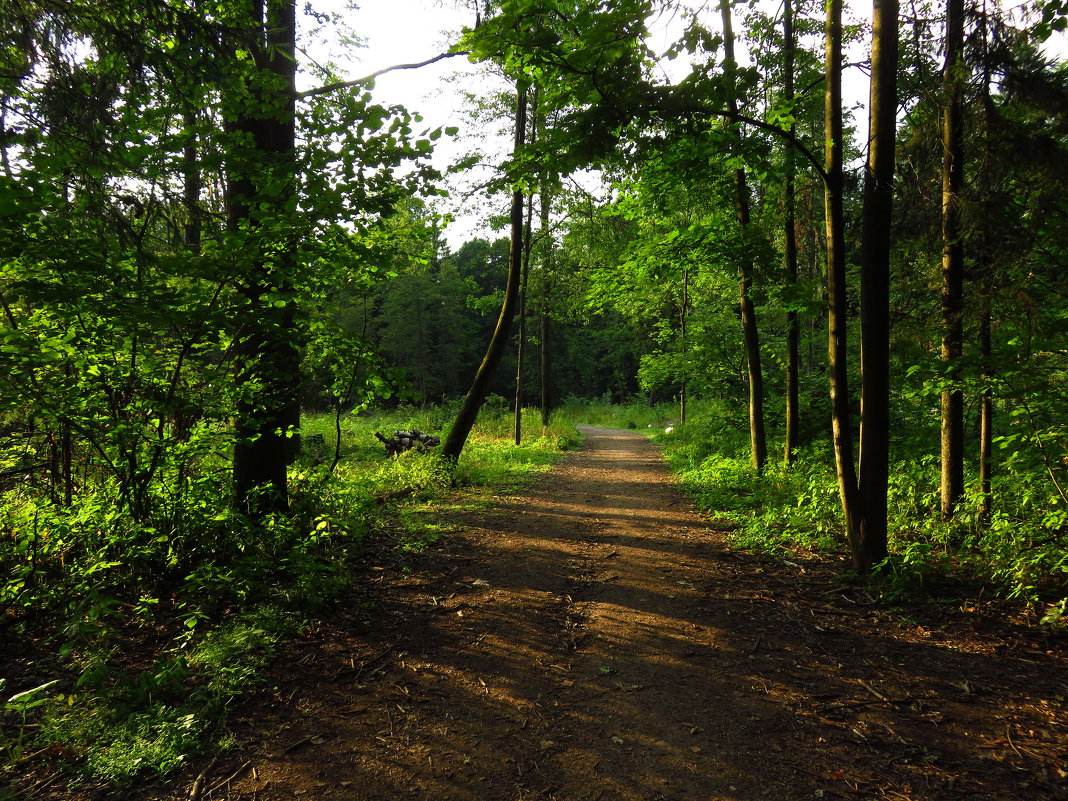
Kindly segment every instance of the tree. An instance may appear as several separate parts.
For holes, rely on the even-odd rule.
[[[854,567],[861,573],[866,573],[887,555],[887,490],[889,474],[890,398],[890,268],[897,112],[898,29],[898,0],[874,0],[871,53],[871,83],[869,105],[869,153],[865,168],[861,240],[861,423],[859,454],[859,486],[861,519],[852,539]]]
[[[947,0],[946,11],[945,62],[943,73],[942,196],[941,234],[942,244],[942,281],[941,290],[942,334],[941,357],[948,370],[941,396],[941,461],[940,504],[942,521],[951,520],[964,493],[964,398],[960,380],[960,364],[963,348],[963,292],[965,272],[961,218],[961,193],[963,185],[963,121],[962,100],[964,79],[962,57],[964,41],[964,0]]]
[[[236,284],[243,301],[237,332],[239,397],[233,458],[235,506],[255,517],[288,510],[287,467],[295,455],[300,419],[300,356],[295,334],[296,227],[292,216],[296,199],[296,13],[294,0],[269,0],[255,5],[243,38],[248,51],[235,51],[236,58],[247,52],[251,61],[248,83],[252,91],[238,94],[230,100],[234,116],[229,122],[231,145],[228,157],[228,214],[231,234],[250,255]]]
[[[752,301],[753,265],[749,259],[743,256],[740,262],[739,300],[749,387],[749,417],[753,468],[759,472],[763,470],[767,459],[767,443],[764,422],[763,404],[764,400],[763,373],[761,367],[760,338],[754,305]],[[738,106],[733,76],[737,66],[731,17],[731,0],[719,0],[723,27],[724,67],[728,78],[727,109],[730,117],[738,118]],[[739,224],[744,232],[750,224],[750,208],[749,191],[744,168],[740,167],[735,170],[736,205]]]
[[[458,460],[482,405],[489,391],[490,384],[507,344],[517,302],[523,261],[524,241],[524,194],[522,188],[516,187],[512,192],[510,219],[510,241],[508,275],[503,302],[495,330],[470,388],[465,396],[449,434],[442,447],[442,454],[446,459]],[[526,138],[528,87],[524,81],[517,86],[513,159],[522,158]]]
[[[799,442],[800,327],[797,309],[790,307],[787,316],[786,399],[786,426],[784,452],[784,461],[788,464],[792,462]],[[784,258],[788,283],[792,288],[796,288],[798,277],[798,262],[795,173],[793,155],[789,150],[786,156],[786,175],[784,181]],[[783,16],[784,102],[790,109],[791,119],[786,129],[791,135],[795,129],[793,119],[795,101],[794,78],[795,45],[793,0],[783,0]]]
[[[828,367],[831,410],[832,441],[840,499],[846,524],[847,535],[856,563],[861,540],[860,528],[862,515],[854,456],[849,404],[848,355],[848,307],[844,220],[842,89],[842,4],[840,0],[830,0],[827,4],[826,35],[825,132],[825,184],[824,188],[828,309]]]

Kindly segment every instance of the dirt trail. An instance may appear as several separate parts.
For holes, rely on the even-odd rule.
[[[862,593],[842,589],[834,576],[841,563],[815,558],[789,564],[729,550],[713,524],[692,512],[666,471],[656,446],[632,432],[585,428],[586,446],[521,497],[502,497],[490,511],[462,520],[463,532],[401,565],[379,564],[366,600],[373,610],[354,607],[287,652],[266,690],[235,713],[244,748],[207,772],[202,799],[424,799],[428,801],[652,801],[846,798],[945,799],[1068,799],[1064,642],[1041,641],[980,608],[906,624],[891,619]],[[182,786],[161,797],[183,798],[192,780]]]

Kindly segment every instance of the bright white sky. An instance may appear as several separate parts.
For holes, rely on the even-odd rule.
[[[308,49],[315,60],[332,60],[341,65],[344,77],[353,79],[396,64],[421,62],[448,49],[460,28],[474,24],[472,0],[364,0],[357,10],[350,10],[348,0],[311,0],[316,11],[339,13],[366,46],[358,49],[322,44]],[[443,168],[469,149],[480,148],[490,153],[490,162],[499,161],[509,149],[509,134],[471,121],[464,96],[465,91],[488,92],[504,90],[504,84],[461,55],[421,69],[392,72],[377,78],[375,95],[379,102],[402,105],[423,115],[427,127],[460,126],[460,133],[455,142],[439,140],[435,157],[435,165]],[[457,216],[445,235],[452,248],[475,235],[495,236],[481,225],[487,214],[503,212],[500,198],[488,207],[475,186],[489,175],[489,169],[467,176],[463,185],[454,187],[449,209]],[[857,68],[846,71],[844,91],[846,106],[865,102],[868,89],[868,77]],[[662,51],[674,38],[678,25],[664,19],[653,24],[652,48]],[[1068,37],[1062,31],[1047,44],[1046,52],[1063,59],[1068,51]],[[845,57],[848,63],[865,60],[867,42]],[[853,3],[862,19],[870,19],[870,5]],[[684,63],[679,65],[680,74],[670,76],[678,80],[689,70]],[[866,119],[857,118],[857,130],[866,130]],[[704,5],[700,0],[686,0],[690,3]]]

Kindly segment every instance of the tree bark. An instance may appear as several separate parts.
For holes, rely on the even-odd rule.
[[[680,305],[680,328],[682,351],[684,359],[688,352],[689,281],[689,270],[684,267],[683,272],[682,294]],[[680,424],[685,425],[687,421],[688,389],[687,375],[683,374],[679,395],[680,407]]]
[[[861,242],[861,421],[859,456],[859,486],[863,516],[853,552],[855,570],[864,575],[887,555],[887,496],[889,465],[890,323],[889,307],[891,230],[896,129],[898,45],[898,0],[874,0],[869,113],[869,151],[864,180]]]
[[[295,302],[292,289],[296,244],[290,232],[281,230],[287,201],[295,190],[295,123],[296,25],[294,0],[267,0],[254,6],[254,41],[250,43],[257,70],[270,74],[269,88],[253,92],[230,127],[234,134],[243,135],[250,147],[235,143],[229,162],[228,215],[231,231],[241,234],[252,256],[244,275],[239,278],[236,286],[244,301],[237,338],[239,400],[237,410],[233,466],[235,507],[255,518],[288,510],[287,468],[297,449],[295,434],[299,426],[299,352],[294,337]]]
[[[468,437],[487,394],[495,371],[507,346],[517,302],[523,258],[524,197],[521,188],[513,190],[510,218],[511,231],[508,274],[503,302],[497,324],[482,362],[477,371],[471,387],[466,395],[452,427],[442,449],[443,456],[454,461],[459,459]],[[521,85],[518,89],[515,124],[514,155],[518,157],[525,145],[527,106],[527,88]]]
[[[991,237],[984,226],[979,237],[979,255],[982,292],[979,325],[980,354],[982,377],[981,404],[979,482],[981,498],[980,519],[985,523],[989,523],[993,514],[992,477],[993,469],[994,406],[993,383],[995,373],[991,338],[992,306],[995,289]],[[991,82],[987,23],[985,18],[982,25],[982,41],[984,60],[982,91],[983,112],[982,121],[982,164],[993,164],[991,133],[995,112],[990,86]],[[985,214],[993,214],[989,177],[980,171],[982,209]],[[987,11],[984,3],[984,19]]]
[[[748,255],[743,255],[740,265],[739,298],[749,389],[749,417],[753,468],[758,472],[762,472],[767,461],[767,446],[763,415],[763,379],[761,361],[759,333],[754,306],[751,299],[754,265]],[[730,0],[719,0],[723,24],[725,67],[729,72],[731,88],[727,104],[729,113],[735,118],[739,115],[733,77],[736,64]],[[737,168],[734,173],[735,195],[738,220],[743,233],[748,230],[750,219],[750,207],[747,180],[744,168]]]
[[[862,514],[854,459],[848,384],[848,310],[844,232],[843,183],[842,55],[842,0],[827,0],[825,61],[826,67],[825,100],[825,178],[824,195],[826,238],[828,305],[827,321],[829,389],[831,404],[832,437],[840,499],[846,524],[847,537],[853,554],[857,550]]]
[[[991,384],[994,376],[991,337],[991,320],[990,297],[988,293],[984,298],[980,313],[979,330],[983,386],[981,394],[980,457],[979,479],[981,499],[980,516],[984,522],[989,522],[993,514],[992,481],[994,423],[994,404]]]
[[[792,462],[799,442],[800,327],[797,311],[792,307],[787,313],[786,348],[786,395],[784,460],[787,465]],[[798,274],[798,256],[796,226],[796,199],[795,176],[791,151],[787,149],[787,160],[784,190],[784,255],[787,280],[791,287],[796,287]],[[792,106],[795,98],[794,79],[794,54],[795,42],[792,0],[784,0],[783,24],[784,44],[784,98]],[[786,130],[793,136],[794,127],[792,122]]]
[[[526,327],[529,270],[532,246],[533,194],[527,198],[527,206],[524,239],[522,272],[520,281],[519,314],[519,322],[517,336],[517,362],[514,417],[514,442],[517,446],[521,444],[522,434],[523,383],[527,340]]]
[[[183,187],[184,203],[187,216],[184,233],[184,244],[193,254],[199,254],[201,250],[202,228],[200,203],[203,183],[198,147],[198,140],[196,128],[196,115],[190,108],[183,111],[183,123],[185,127],[186,139],[183,150]]]
[[[942,141],[943,147],[942,188],[942,272],[941,295],[942,330],[941,358],[947,369],[945,380],[950,383],[941,391],[941,460],[940,509],[943,522],[951,520],[964,493],[964,401],[960,381],[960,364],[963,352],[963,307],[964,261],[961,225],[960,193],[963,185],[963,129],[960,70],[963,45],[964,0],[947,0],[945,67],[943,77],[944,101]]]
[[[552,383],[551,334],[551,280],[552,250],[553,244],[549,229],[549,222],[551,203],[549,194],[543,186],[541,197],[541,228],[543,240],[541,282],[541,300],[539,337],[540,357],[540,399],[542,427],[547,427],[550,423],[553,406]]]

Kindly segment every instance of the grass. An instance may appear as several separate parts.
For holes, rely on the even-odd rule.
[[[570,399],[554,412],[554,419],[573,426],[582,424],[612,428],[633,430],[646,433],[658,432],[669,426],[677,425],[679,407],[673,404],[663,404],[651,405],[640,400],[621,405],[602,401],[590,401]]]

